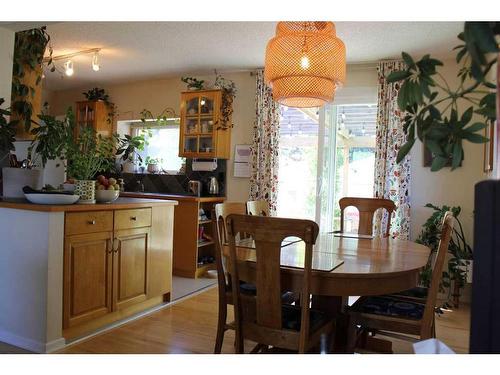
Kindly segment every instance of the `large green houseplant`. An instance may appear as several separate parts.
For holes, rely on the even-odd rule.
[[[434,211],[424,224],[421,232],[415,242],[428,246],[432,252],[431,256],[427,265],[420,275],[420,281],[422,285],[427,287],[430,285],[432,270],[431,264],[433,257],[438,248],[440,239],[443,218],[447,211],[451,211],[454,215],[456,224],[453,229],[448,250],[449,254],[447,270],[443,270],[440,288],[443,291],[448,290],[448,301],[453,300],[454,305],[458,305],[461,289],[465,286],[467,279],[467,274],[466,270],[473,256],[471,247],[466,240],[462,224],[459,218],[461,211],[461,206],[453,207],[443,205],[442,208],[429,203],[425,207],[431,208]]]
[[[464,156],[463,141],[482,143],[489,140],[478,133],[488,126],[492,126],[496,118],[495,99],[496,84],[491,79],[489,72],[496,63],[499,50],[498,39],[500,35],[500,22],[466,22],[462,33],[457,36],[461,43],[457,48],[456,62],[461,65],[457,74],[460,79],[458,87],[452,87],[439,72],[437,67],[442,66],[443,62],[428,55],[416,60],[404,51],[402,57],[406,64],[406,69],[394,72],[387,77],[387,82],[400,82],[398,105],[401,110],[406,113],[404,120],[404,129],[407,135],[407,141],[399,151],[397,161],[401,162],[411,149],[418,137],[434,156],[431,171],[441,170],[451,159],[453,170],[459,166]],[[460,114],[458,106],[459,102],[467,103],[467,109]],[[480,120],[471,123],[474,113],[480,116]]]

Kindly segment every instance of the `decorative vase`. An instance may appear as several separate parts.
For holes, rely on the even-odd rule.
[[[80,196],[78,203],[85,204],[92,204],[96,203],[95,196],[95,188],[96,180],[77,180],[75,185],[75,189],[74,193]]]
[[[156,164],[148,164],[147,171],[150,173],[154,174],[159,172],[159,166]]]
[[[43,170],[39,169],[34,169],[14,168],[2,167],[3,193],[4,198],[24,198],[23,187],[28,186],[36,190],[43,188]]]
[[[135,165],[134,163],[130,161],[127,161],[122,164],[124,174],[125,173],[135,173]]]

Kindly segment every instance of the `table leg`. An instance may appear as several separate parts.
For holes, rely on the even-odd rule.
[[[345,314],[345,309],[348,304],[348,297],[336,296],[312,296],[312,308],[320,310],[326,313],[329,317],[335,321],[335,327],[332,338],[330,338],[330,343],[329,352],[338,353],[345,353],[347,346],[348,322],[348,318]]]

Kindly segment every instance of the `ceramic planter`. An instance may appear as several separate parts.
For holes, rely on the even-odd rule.
[[[135,168],[136,168],[135,164],[130,161],[127,161],[122,164],[124,174],[125,173],[135,173]]]
[[[148,164],[147,171],[150,173],[154,174],[159,172],[159,166],[156,164]]]
[[[96,180],[77,180],[75,186],[75,194],[80,196],[78,203],[85,204],[92,204],[96,203],[95,196],[95,190]]]
[[[22,190],[23,186],[29,186],[37,191],[43,187],[43,170],[39,169],[33,169],[13,168],[5,167],[2,168],[3,184],[3,196],[7,198],[24,198],[24,194]]]

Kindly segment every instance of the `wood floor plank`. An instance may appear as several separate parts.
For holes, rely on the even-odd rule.
[[[216,331],[217,317],[217,289],[213,288],[205,292],[139,319],[63,349],[58,353],[108,353],[124,354],[131,353],[212,353]],[[448,312],[437,318],[437,336],[458,353],[468,353],[469,322],[469,309],[468,305],[462,305],[460,309],[452,312]],[[393,339],[393,348],[395,353],[413,353],[411,343]],[[233,331],[227,331],[222,350],[223,353],[234,353],[234,335]],[[245,350],[250,351],[253,345],[248,343]]]

